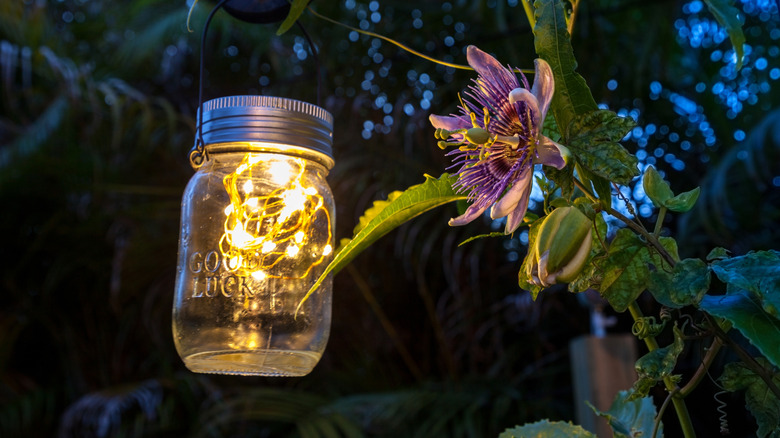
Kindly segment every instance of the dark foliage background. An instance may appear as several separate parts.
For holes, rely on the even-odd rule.
[[[485,221],[451,229],[445,222],[456,213],[454,205],[423,215],[378,242],[335,279],[334,323],[328,350],[311,376],[288,380],[195,375],[185,370],[172,345],[170,324],[181,191],[192,173],[186,157],[193,141],[198,79],[199,34],[212,3],[200,1],[187,32],[188,3],[159,0],[17,0],[0,2],[0,225],[4,233],[0,255],[0,436],[19,436],[494,436],[504,428],[543,418],[572,421],[574,412],[567,341],[589,332],[589,314],[575,296],[555,288],[535,302],[516,285],[516,272],[525,253],[523,233],[508,239],[483,239],[458,247],[466,237],[503,228]],[[682,256],[703,256],[715,245],[739,254],[751,249],[778,248],[780,145],[778,14],[776,2],[740,0],[749,47],[742,71],[729,70],[729,45],[700,1],[581,0],[573,40],[580,67],[597,100],[640,124],[624,143],[647,164],[657,165],[678,192],[702,185],[702,198],[692,214],[667,219],[668,232],[678,236]],[[304,14],[302,22],[319,47],[323,82],[321,104],[335,116],[335,166],[329,178],[338,203],[338,237],[346,237],[370,203],[443,171],[448,162],[435,144],[427,115],[450,113],[474,73],[438,66],[410,55],[389,44]],[[320,13],[357,27],[390,36],[437,59],[463,63],[465,46],[475,44],[513,66],[530,67],[534,57],[531,31],[517,0],[346,1],[313,3]],[[266,94],[316,101],[316,68],[297,28],[278,38],[275,26],[242,24],[220,11],[213,22],[207,47],[206,98],[235,94]],[[692,406],[702,437],[718,433],[712,384]],[[739,397],[732,397],[728,408],[733,424],[749,423]],[[626,190],[640,215],[653,219],[640,188]],[[683,371],[695,369],[701,354],[694,346],[686,355]],[[615,331],[627,331],[626,315],[620,315]]]

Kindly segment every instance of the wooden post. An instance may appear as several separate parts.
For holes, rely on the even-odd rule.
[[[636,339],[630,334],[599,337],[591,335],[579,337],[570,342],[570,356],[574,389],[574,398],[577,420],[582,427],[594,433],[599,437],[611,437],[612,433],[606,419],[598,416],[585,404],[586,400],[601,411],[608,411],[618,391],[630,389],[637,377],[634,366],[637,359]]]

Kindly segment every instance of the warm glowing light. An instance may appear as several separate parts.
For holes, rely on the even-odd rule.
[[[306,276],[311,268],[319,264],[332,252],[330,216],[323,198],[314,186],[306,186],[306,160],[298,158],[268,161],[258,159],[256,155],[248,153],[236,170],[225,177],[223,182],[231,203],[225,209],[226,216],[223,235],[218,248],[230,260],[237,259],[242,266],[237,269],[243,269],[257,279],[269,277],[276,278],[292,276],[298,278]],[[251,182],[261,174],[282,187],[259,196]],[[324,248],[322,254],[318,256],[314,251],[300,251],[307,245]],[[322,232],[314,232],[315,221],[328,221]]]
[[[294,176],[292,167],[288,163],[284,161],[275,161],[270,165],[269,174],[271,179],[273,183],[279,185],[283,184],[287,182]]]
[[[276,243],[275,243],[271,241],[267,241],[265,242],[264,242],[261,248],[262,253],[268,253],[272,251],[272,250],[276,248]]]
[[[253,241],[253,236],[245,231],[242,222],[238,221],[233,229],[230,233],[231,240],[233,245],[238,248],[243,248],[249,245]]]

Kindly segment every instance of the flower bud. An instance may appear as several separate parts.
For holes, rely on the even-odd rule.
[[[582,270],[588,257],[592,244],[591,240],[592,224],[588,217],[575,207],[567,206],[556,209],[545,218],[538,231],[534,244],[529,250],[529,256],[532,262],[527,264],[528,276],[534,284],[545,287],[558,283],[566,283],[576,278]]]

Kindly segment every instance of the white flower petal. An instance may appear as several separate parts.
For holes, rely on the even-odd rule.
[[[471,124],[466,122],[462,119],[458,117],[450,116],[441,116],[433,114],[429,115],[429,120],[434,128],[441,128],[450,131],[467,128],[465,129],[471,128]]]
[[[550,65],[544,60],[540,58],[535,60],[535,75],[532,87],[531,92],[536,98],[538,102],[538,108],[541,113],[540,118],[543,121],[548,111],[554,92],[554,77]]]
[[[451,220],[447,223],[451,226],[459,226],[467,224],[471,222],[482,214],[486,210],[488,206],[479,207],[475,204],[471,204],[463,214],[455,218],[449,219]]]
[[[519,178],[513,182],[512,186],[494,205],[491,210],[491,219],[497,219],[506,216],[515,209],[525,196],[527,198],[530,193],[531,185],[531,179],[533,172],[531,167],[524,169]]]
[[[533,93],[524,88],[516,88],[511,91],[508,97],[510,103],[524,102],[533,119],[533,126],[539,127],[543,119],[541,119],[541,115],[537,98]]]
[[[539,139],[539,142],[535,149],[536,155],[534,163],[539,163],[559,169],[563,169],[567,164],[570,153],[566,147],[556,142],[545,136],[541,135]]]

